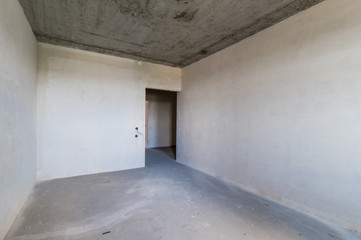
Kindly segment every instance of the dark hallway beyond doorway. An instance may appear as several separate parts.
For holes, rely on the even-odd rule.
[[[173,147],[168,147],[154,148],[154,149],[159,151],[165,154],[171,159],[176,160],[176,148],[175,146]]]
[[[145,144],[147,148],[161,148],[170,147],[174,148],[176,145],[176,130],[177,108],[177,93],[175,92],[158,90],[150,89],[146,89],[146,120],[145,118],[146,126],[146,144]]]

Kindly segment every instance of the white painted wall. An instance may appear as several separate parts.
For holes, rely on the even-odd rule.
[[[236,184],[244,188],[296,208],[313,215],[361,233],[361,39],[361,1],[349,0],[328,0],[316,6],[186,68],[182,72],[182,91],[178,97],[178,110],[177,153],[178,161]]]
[[[32,188],[36,174],[36,63],[37,47],[36,40],[18,1],[10,0],[2,0],[0,5],[0,240],[4,237]]]
[[[148,148],[163,147],[168,147],[176,145],[176,110],[177,106],[176,99],[176,93],[174,92],[151,90],[147,90],[146,98],[148,102]]]
[[[38,179],[41,180],[136,168],[144,166],[144,147],[145,140],[143,134],[136,138],[135,126],[139,128],[142,133],[145,129],[145,88],[159,88],[167,90],[180,91],[181,69],[146,63],[140,64],[136,61],[45,44],[39,44],[38,75]]]

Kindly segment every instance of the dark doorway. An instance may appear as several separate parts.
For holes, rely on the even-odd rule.
[[[150,89],[146,89],[146,108],[145,112],[146,118],[145,120],[146,124],[146,142],[145,144],[146,148],[157,148],[174,159],[175,159],[176,147],[176,134],[177,102],[177,94],[176,92],[157,90]]]

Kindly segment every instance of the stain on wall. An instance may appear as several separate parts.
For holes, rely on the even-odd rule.
[[[174,19],[178,21],[179,22],[191,22],[194,18],[199,10],[198,9],[196,10],[188,9],[186,10],[185,10],[175,15]]]

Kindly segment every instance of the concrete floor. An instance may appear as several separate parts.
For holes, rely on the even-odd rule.
[[[38,184],[33,193],[8,234],[5,240],[74,239],[78,240],[123,239],[135,240],[168,239],[172,240],[201,239],[220,239],[277,240],[310,239],[316,240],[329,239],[361,239],[361,238],[343,230],[335,229],[307,216],[226,184],[219,180],[177,163],[166,154],[167,150],[147,149],[146,168],[109,173],[91,175],[48,181]]]

